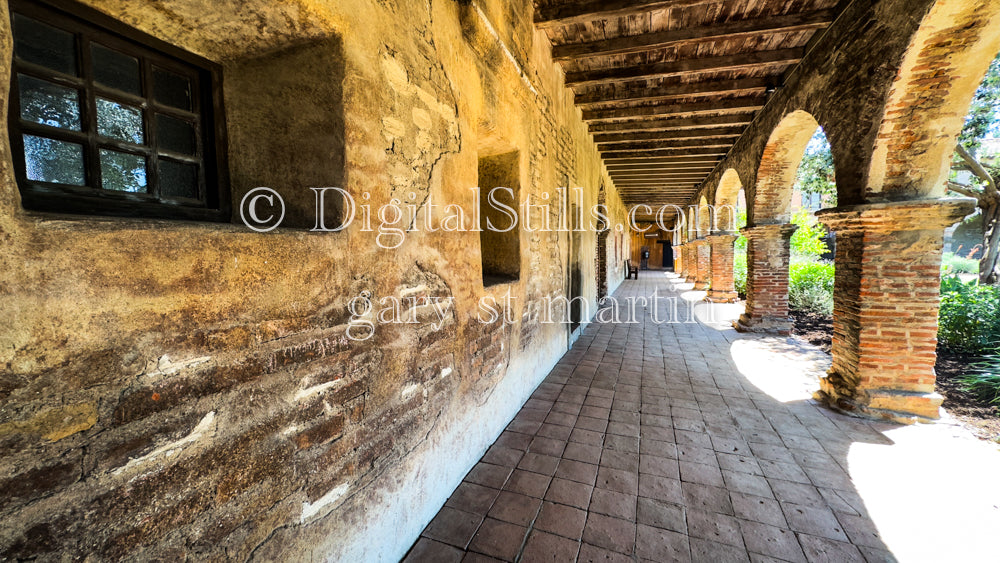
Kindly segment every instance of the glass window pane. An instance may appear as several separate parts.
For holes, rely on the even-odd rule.
[[[191,87],[190,82],[187,78],[159,68],[154,67],[153,72],[153,83],[154,99],[158,102],[162,104],[186,110],[192,110],[191,99]]]
[[[134,193],[147,191],[146,164],[143,156],[119,152],[101,148],[100,153],[102,181],[102,187],[107,190],[130,192]]]
[[[161,114],[156,115],[156,132],[159,148],[184,154],[192,155],[196,153],[195,132],[194,127],[191,123]]]
[[[103,98],[96,98],[98,134],[130,143],[142,144],[144,140],[142,114],[140,109]]]
[[[79,100],[78,90],[54,84],[50,82],[19,74],[18,79],[20,94],[20,110],[22,119],[36,123],[75,130],[80,130]]]
[[[27,178],[31,180],[85,186],[83,147],[79,144],[30,135],[24,135],[23,139]]]
[[[53,70],[67,74],[77,75],[76,52],[75,39],[73,34],[56,28],[19,14],[15,14],[13,20],[13,29],[15,54],[24,61],[40,65]]]
[[[161,159],[159,163],[159,172],[160,194],[164,197],[182,197],[198,199],[198,174],[197,165],[180,163]]]
[[[136,95],[141,95],[140,85],[139,64],[138,59],[107,48],[94,42],[91,46],[94,79],[100,84]]]

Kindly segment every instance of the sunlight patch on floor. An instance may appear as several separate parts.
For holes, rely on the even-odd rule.
[[[767,338],[741,339],[732,343],[730,352],[739,372],[756,387],[776,400],[785,403],[796,401],[809,400],[819,387],[819,378],[824,374],[830,363],[829,356],[813,347],[788,338],[771,337]]]
[[[893,444],[883,445],[857,442],[851,445],[848,456],[849,473],[885,543],[900,561],[929,562],[956,561],[1000,561],[1000,552],[995,541],[984,541],[995,537],[1000,528],[1000,448],[976,438],[956,423],[943,422],[934,424],[905,426],[886,425],[882,433]]]

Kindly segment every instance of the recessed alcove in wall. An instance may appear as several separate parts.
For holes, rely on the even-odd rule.
[[[483,283],[484,287],[516,281],[520,279],[520,226],[517,222],[520,197],[520,152],[515,150],[497,154],[487,155],[480,154],[478,166],[480,241]]]
[[[271,187],[281,195],[287,208],[283,227],[314,228],[317,196],[308,188],[345,187],[345,154],[343,88],[345,65],[341,39],[335,36],[231,62],[224,67],[226,112],[230,141],[230,164],[232,175],[234,209],[248,191],[259,186]],[[334,229],[342,220],[343,199],[337,192],[326,192],[325,197],[325,227]]]

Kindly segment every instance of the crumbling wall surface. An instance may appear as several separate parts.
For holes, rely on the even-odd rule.
[[[566,348],[567,326],[543,322],[544,300],[567,292],[570,238],[566,232],[521,232],[521,280],[483,289],[478,231],[448,232],[426,228],[439,225],[443,205],[456,204],[472,215],[478,154],[507,146],[521,153],[521,198],[553,194],[558,186],[582,186],[581,204],[590,209],[603,179],[619,224],[624,211],[542,37],[532,28],[530,2],[454,2],[164,0],[87,0],[89,6],[223,65],[234,201],[251,186],[268,185],[283,195],[297,215],[295,224],[263,235],[237,225],[58,216],[21,209],[6,133],[0,139],[0,468],[0,558],[392,561],[398,559]],[[340,233],[309,232],[310,185],[337,182],[373,212],[373,231],[357,221]],[[596,299],[595,234],[588,230],[576,241],[588,301]],[[400,220],[401,232],[378,230],[378,208],[394,201],[418,210],[415,220]],[[0,2],[0,79],[9,84],[11,45],[6,2]],[[509,303],[507,319],[491,320],[480,306],[483,299]],[[566,213],[556,204],[532,213],[556,224]],[[415,298],[436,299],[439,305],[409,306]],[[365,311],[361,295],[371,295],[374,309]],[[404,305],[394,311],[388,297]]]

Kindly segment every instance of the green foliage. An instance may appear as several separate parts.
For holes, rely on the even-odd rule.
[[[942,268],[941,266],[942,275],[948,275],[960,273],[973,274],[978,274],[979,268],[979,264],[978,260],[968,258],[964,258],[952,252],[947,252],[942,254]]]
[[[965,123],[959,137],[959,142],[971,153],[975,154],[981,145],[981,140],[989,133],[995,134],[1000,133],[1000,116],[997,111],[1000,107],[1000,54],[990,65],[982,83],[975,93],[967,115]]]
[[[737,229],[741,229],[747,226],[747,213],[746,209],[738,209],[737,214]],[[746,236],[740,235],[735,242],[735,248],[737,252],[742,251],[746,252],[747,241]]]
[[[960,380],[965,388],[986,403],[1000,406],[1000,347],[988,355],[984,360],[973,365],[973,372],[962,376]]]
[[[826,235],[826,230],[819,224],[813,215],[806,210],[799,210],[792,218],[792,223],[800,226],[790,239],[792,258],[809,259],[817,259],[823,254],[830,250],[822,238]]]
[[[810,311],[827,316],[833,314],[834,263],[827,261],[799,261],[791,263],[789,274],[789,306],[793,309]]]
[[[734,256],[734,284],[738,294],[745,297],[746,293],[747,275],[747,255],[744,247],[743,251],[737,250]]]
[[[942,278],[938,338],[941,343],[953,349],[970,353],[984,353],[1000,343],[1000,286],[979,285],[975,280],[966,284],[953,275]]]
[[[795,188],[805,194],[819,193],[832,206],[836,205],[837,194],[836,189],[834,163],[831,148],[822,129],[818,128],[808,144],[796,174]]]

